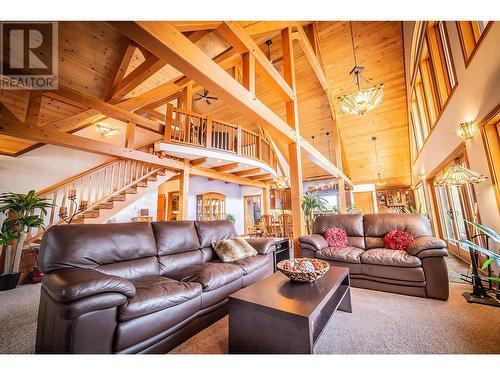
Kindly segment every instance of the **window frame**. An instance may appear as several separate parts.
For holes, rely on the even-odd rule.
[[[476,40],[474,36],[475,44],[469,54],[466,44],[466,37],[463,30],[461,25],[466,22],[470,24],[470,23],[475,22],[480,22],[478,21],[456,21],[456,26],[458,31],[462,52],[466,69],[467,69],[482,43],[495,21],[489,21],[477,40]],[[473,30],[475,29],[471,26]]]

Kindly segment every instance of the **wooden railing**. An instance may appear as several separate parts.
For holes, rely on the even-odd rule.
[[[206,116],[198,113],[176,108],[172,104],[167,105],[165,124],[165,141],[172,143],[178,143],[192,146],[196,146],[236,154],[248,158],[252,158],[262,161],[270,166],[275,170],[277,169],[277,158],[275,153],[268,140],[264,137],[257,133],[243,129],[240,126],[213,119],[210,115]]]
[[[126,160],[113,160],[69,178],[55,185],[40,191],[39,196],[47,199],[52,204],[47,210],[46,216],[38,210],[33,213],[41,214],[44,220],[44,227],[35,228],[28,232],[26,241],[29,243],[41,237],[44,231],[53,225],[63,223],[73,216],[77,217],[97,208],[102,204],[109,202],[112,198],[125,192],[163,169],[154,165],[136,161]],[[140,149],[149,153],[154,153],[152,144]]]

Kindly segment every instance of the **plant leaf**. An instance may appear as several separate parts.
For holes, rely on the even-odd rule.
[[[465,220],[465,221],[478,229],[484,233],[489,237],[493,239],[496,243],[500,242],[500,234],[498,233],[494,230],[481,224],[476,223]]]
[[[483,270],[487,268],[489,264],[491,264],[494,260],[494,258],[490,258],[486,260],[483,264],[481,268]]]
[[[495,259],[496,264],[500,266],[500,255],[495,253],[494,252],[487,249],[483,248],[472,242],[468,240],[459,240],[460,243],[465,245],[476,250],[484,255],[488,256],[491,258]],[[454,241],[449,241],[452,242]]]

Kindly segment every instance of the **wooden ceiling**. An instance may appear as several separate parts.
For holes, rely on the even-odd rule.
[[[409,184],[410,169],[405,94],[401,22],[353,22],[359,64],[366,66],[366,76],[373,83],[383,82],[385,86],[384,104],[372,112],[361,117],[344,115],[337,110],[338,121],[350,177],[355,183],[372,182],[376,180],[376,163],[373,152],[372,135],[379,137],[378,145],[382,177],[392,185]],[[130,41],[107,22],[59,22],[59,70],[60,84],[105,100],[113,81],[115,73],[123,58],[123,53]],[[328,159],[335,161],[332,134],[332,119],[326,96],[299,45],[296,41],[294,45],[300,128],[301,134]],[[327,75],[336,97],[350,89],[350,78],[348,74],[353,64],[348,22],[316,22]],[[215,29],[221,23],[214,21],[174,21],[175,26],[187,36],[195,38],[197,46],[212,58],[227,50],[230,46]],[[278,60],[281,55],[280,29],[287,26],[305,25],[311,22],[261,21],[246,21],[241,23],[266,54],[265,40],[272,39],[271,60]],[[224,121],[236,123],[255,131],[259,127],[235,109],[218,100],[209,105],[202,101],[194,101],[194,110]],[[40,107],[39,126],[46,126],[62,119],[81,113],[83,109],[76,103],[63,102],[44,96]],[[121,100],[133,98],[179,79],[184,75],[169,65],[160,67],[143,82],[126,94]],[[274,92],[265,81],[258,76],[256,82],[256,96],[279,116],[285,119],[285,106],[281,96]],[[25,119],[29,101],[29,92],[0,91],[0,103],[5,104],[21,121]],[[35,146],[32,142],[0,136],[0,153],[15,156]],[[133,53],[125,73],[125,77],[146,60],[148,53],[137,48]],[[303,178],[311,178],[324,175],[323,171],[303,156]],[[227,71],[241,79],[241,58],[227,64]],[[287,143],[279,139],[274,139],[284,156],[288,158]],[[281,74],[281,62],[274,64]]]

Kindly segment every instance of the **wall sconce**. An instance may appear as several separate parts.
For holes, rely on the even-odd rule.
[[[116,130],[106,125],[100,124],[99,123],[95,125],[100,134],[105,136],[109,135]]]
[[[475,121],[470,121],[468,122],[461,123],[459,127],[456,132],[459,136],[465,140],[472,139],[477,128],[476,125]]]

